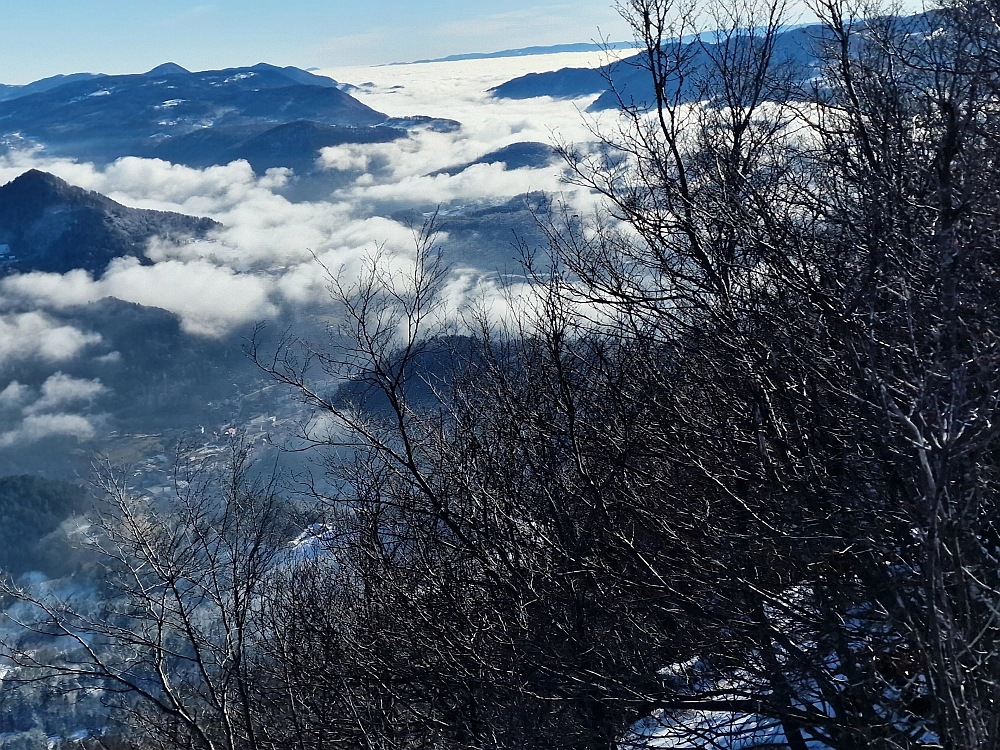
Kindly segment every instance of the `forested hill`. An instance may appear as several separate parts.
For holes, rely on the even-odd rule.
[[[0,268],[4,272],[41,271],[63,273],[79,268],[95,273],[102,272],[112,258],[134,256],[147,263],[146,246],[154,236],[175,239],[202,238],[221,225],[209,218],[188,216],[176,213],[128,208],[98,193],[73,186],[52,174],[31,169],[0,188]]]
[[[0,570],[18,575],[30,570],[37,570],[53,575],[67,572],[69,548],[57,532],[61,524],[74,514],[82,514],[90,509],[90,500],[86,492],[77,485],[66,482],[49,480],[27,475],[0,477],[0,518],[4,519],[0,527]]]

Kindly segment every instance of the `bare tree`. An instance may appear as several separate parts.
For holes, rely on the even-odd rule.
[[[103,575],[95,590],[62,595],[47,589],[3,583],[3,593],[17,603],[5,615],[21,629],[18,636],[3,643],[3,657],[18,669],[13,683],[72,679],[77,688],[105,690],[116,708],[127,713],[131,727],[160,745],[234,749],[264,747],[261,726],[267,719],[257,713],[259,687],[253,678],[262,628],[260,614],[286,539],[281,517],[284,507],[272,487],[251,478],[250,446],[238,440],[233,444],[225,472],[181,456],[175,473],[173,497],[159,500],[134,492],[124,474],[105,466],[99,477],[105,498],[89,532],[88,548],[95,554]]]
[[[757,592],[761,607],[745,637],[766,665],[769,647],[791,677],[768,678],[764,711],[828,744],[881,741],[895,747],[926,741],[925,731],[946,747],[983,747],[995,742],[995,601],[992,449],[998,388],[992,353],[997,173],[994,166],[997,23],[987,4],[950,4],[915,19],[852,19],[842,3],[820,4],[827,72],[813,97],[797,96],[770,114],[757,85],[739,85],[740,70],[752,82],[768,79],[767,35],[744,34],[722,47],[761,51],[745,56],[707,109],[685,105],[677,94],[685,46],[662,45],[668,5],[642,2],[625,8],[646,44],[646,61],[657,95],[651,113],[633,108],[625,131],[605,139],[631,157],[616,169],[570,156],[579,180],[607,196],[613,216],[639,235],[639,243],[605,230],[594,241],[571,243],[555,232],[553,239],[578,286],[563,285],[583,300],[619,309],[615,322],[626,335],[654,335],[677,346],[687,366],[706,365],[693,399],[675,404],[676,424],[663,435],[685,447],[671,452],[748,510],[772,548],[767,559],[792,575],[771,589],[752,568],[732,582],[750,604]],[[798,687],[787,711],[772,704],[788,689]],[[800,709],[835,707],[836,722]],[[722,645],[705,644],[703,654],[723,654]],[[725,706],[708,693],[702,706]],[[734,84],[748,99],[727,95]]]
[[[627,735],[630,723],[656,709],[672,737],[704,738],[706,716],[753,717],[778,728],[789,745],[974,748],[995,744],[996,593],[994,510],[996,232],[996,23],[988,5],[948,6],[904,24],[890,17],[855,20],[837,3],[821,5],[824,78],[804,89],[777,53],[783,18],[781,5],[718,5],[711,23],[722,31],[691,41],[692,16],[657,0],[622,5],[642,44],[653,95],[645,104],[623,97],[624,124],[589,155],[563,149],[577,181],[605,196],[609,218],[590,226],[550,224],[554,265],[528,264],[542,289],[536,318],[521,310],[522,327],[505,332],[486,324],[462,347],[464,363],[424,409],[409,394],[421,376],[415,337],[388,349],[401,320],[412,334],[435,286],[419,275],[405,296],[369,284],[336,296],[353,320],[353,351],[365,354],[358,376],[390,404],[376,430],[352,407],[312,391],[301,371],[280,360],[270,369],[350,430],[362,458],[350,464],[338,503],[351,510],[350,550],[365,608],[393,602],[377,622],[379,653],[405,654],[400,662],[357,651],[359,663],[378,664],[375,693],[392,697],[392,715],[410,715],[419,742],[491,746],[534,742],[603,748]],[[470,720],[477,702],[506,707],[479,724]]]

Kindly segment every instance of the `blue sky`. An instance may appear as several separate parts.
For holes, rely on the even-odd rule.
[[[617,40],[630,37],[625,26],[609,0],[310,0],[22,0],[3,3],[3,43],[0,47],[0,83],[24,83],[53,74],[77,72],[130,73],[144,71],[168,60],[196,70],[266,62],[303,67],[373,64],[537,45],[593,41],[600,32]]]

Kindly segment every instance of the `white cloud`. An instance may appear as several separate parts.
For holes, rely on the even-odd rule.
[[[0,433],[0,447],[9,447],[31,443],[47,437],[56,436],[66,436],[84,439],[93,437],[96,431],[95,426],[89,418],[77,414],[58,413],[54,414],[34,414],[26,417],[20,425],[14,429]]]
[[[25,313],[0,315],[0,365],[13,360],[22,360],[36,358],[51,362],[57,362],[69,360],[77,356],[85,347],[101,342],[100,334],[81,331],[74,327],[58,323],[42,312],[33,311]]]
[[[98,379],[91,380],[76,378],[57,371],[43,382],[39,392],[16,381],[9,383],[0,393],[0,408],[7,412],[6,425],[0,432],[0,447],[11,447],[30,443],[52,436],[66,436],[84,439],[93,437],[96,433],[97,425],[105,417],[85,414],[68,412],[67,407],[74,407],[77,411],[108,391]],[[17,417],[12,420],[11,409],[20,409]]]
[[[22,384],[15,380],[9,383],[0,393],[0,408],[6,409],[19,408],[32,396],[33,392],[30,387]]]
[[[521,169],[509,171],[496,163],[474,165],[456,175],[440,174],[432,176],[424,175],[411,175],[392,182],[368,185],[360,181],[356,186],[344,194],[355,200],[377,203],[392,203],[399,204],[412,203],[416,197],[426,206],[450,204],[456,201],[472,202],[508,199],[535,190],[551,192],[565,187],[553,169]]]
[[[75,378],[60,371],[48,377],[41,387],[41,397],[25,409],[25,414],[34,414],[48,411],[81,402],[89,402],[108,391],[98,379],[91,380]]]
[[[3,293],[14,299],[56,309],[60,309],[88,303],[109,296],[145,305],[167,309],[179,315],[184,329],[191,333],[211,336],[223,333],[236,325],[274,314],[277,310],[268,298],[268,280],[262,276],[248,274],[200,260],[185,262],[170,260],[152,265],[141,265],[134,257],[113,260],[103,276],[96,280],[81,269],[63,274],[37,272],[9,277],[0,284]]]

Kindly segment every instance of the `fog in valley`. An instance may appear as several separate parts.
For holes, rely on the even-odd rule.
[[[461,122],[451,133],[422,127],[393,142],[326,147],[317,152],[306,178],[283,166],[257,173],[245,160],[199,169],[155,159],[125,157],[102,165],[49,156],[43,148],[7,151],[0,159],[0,184],[34,168],[131,207],[210,217],[223,225],[204,240],[177,242],[155,237],[148,245],[149,266],[129,257],[114,259],[101,272],[15,273],[0,279],[0,364],[4,379],[0,464],[6,473],[30,472],[47,477],[85,480],[93,456],[106,452],[136,461],[148,459],[148,444],[159,454],[180,437],[213,436],[251,424],[275,438],[307,417],[241,353],[255,323],[266,322],[271,332],[291,327],[321,342],[329,316],[328,271],[350,277],[376,252],[400,268],[412,262],[416,232],[436,212],[444,262],[449,266],[448,295],[452,314],[471,304],[499,304],[498,282],[520,283],[519,241],[536,250],[545,244],[532,211],[545,210],[553,200],[579,215],[596,203],[587,192],[564,183],[564,166],[551,148],[558,143],[589,143],[593,116],[583,113],[594,98],[509,100],[492,98],[487,89],[528,72],[601,64],[609,55],[591,52],[487,60],[324,70],[316,72],[355,86],[348,90],[364,103],[393,117],[424,115]],[[509,146],[535,145],[532,163],[476,162]]]

